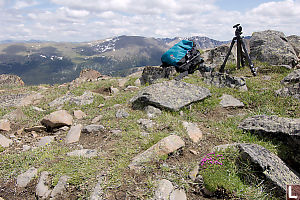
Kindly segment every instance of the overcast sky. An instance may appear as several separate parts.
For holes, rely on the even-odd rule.
[[[202,36],[207,36],[213,39],[222,40],[228,40],[232,39],[234,32],[233,25],[237,23],[241,24],[245,35],[250,35],[255,31],[261,31],[269,29],[282,31],[287,35],[300,35],[300,0],[245,0],[247,1],[237,0],[0,0],[0,40],[28,40],[33,39],[40,40],[63,41],[71,41],[76,42],[97,40],[120,35],[135,35],[151,37]]]

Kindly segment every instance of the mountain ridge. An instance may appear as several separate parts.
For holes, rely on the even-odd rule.
[[[171,47],[182,39],[193,39],[201,49],[213,48],[228,42],[214,40],[207,37],[194,36],[189,38],[183,38],[179,37],[171,38],[156,38],[137,36],[126,36],[124,35],[105,39],[92,41],[75,43],[73,42],[54,42],[33,40],[24,42],[0,43],[0,74],[12,74],[20,76],[25,83],[29,85],[63,83],[68,82],[77,77],[82,69],[89,68],[96,70],[105,75],[118,76],[124,76],[128,75],[130,69],[150,65],[161,65],[160,59],[162,54]]]

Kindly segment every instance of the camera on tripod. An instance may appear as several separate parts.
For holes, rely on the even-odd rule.
[[[257,76],[256,71],[248,53],[246,48],[245,43],[242,36],[242,28],[239,23],[233,26],[233,28],[236,28],[235,32],[235,36],[232,40],[229,50],[221,67],[219,71],[220,73],[224,73],[224,69],[227,61],[230,55],[232,49],[235,43],[236,41],[237,43],[237,69],[240,69],[240,66],[244,67],[245,65],[245,60],[248,62],[250,69],[253,75],[253,76]]]
[[[240,24],[237,24],[232,27],[237,29],[235,31],[235,36],[241,36],[242,32],[242,26],[241,28]]]

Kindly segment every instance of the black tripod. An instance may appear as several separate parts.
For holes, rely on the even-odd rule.
[[[220,73],[224,73],[224,69],[227,61],[230,55],[232,49],[236,41],[237,43],[237,69],[240,69],[240,65],[242,65],[243,68],[245,65],[245,59],[247,59],[247,61],[249,64],[250,69],[253,75],[253,76],[257,76],[256,71],[248,53],[243,39],[243,36],[241,36],[242,32],[242,28],[239,23],[233,26],[233,28],[236,28],[235,32],[235,36],[232,40],[230,47],[230,48],[221,67],[219,71]]]

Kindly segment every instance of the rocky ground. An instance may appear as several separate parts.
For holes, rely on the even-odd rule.
[[[164,199],[168,200],[229,199],[284,199],[286,184],[299,184],[300,105],[297,88],[291,93],[282,94],[278,92],[291,85],[299,85],[299,69],[271,65],[256,61],[255,65],[258,69],[258,76],[254,78],[248,68],[236,70],[229,64],[230,75],[224,75],[214,72],[210,74],[197,72],[186,77],[181,82],[165,79],[156,79],[152,74],[158,74],[155,67],[145,68],[145,72],[150,74],[143,74],[143,80],[151,80],[152,84],[141,85],[141,72],[124,78],[104,77],[89,70],[83,71],[80,77],[72,82],[60,85],[18,86],[0,86],[0,199],[119,199]]]

